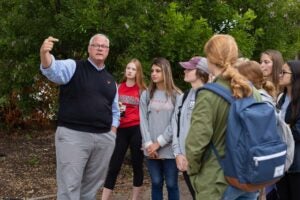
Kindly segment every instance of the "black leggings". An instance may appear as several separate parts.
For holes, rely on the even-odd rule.
[[[115,186],[116,181],[126,154],[128,147],[130,147],[131,156],[131,160],[133,171],[133,186],[138,187],[142,186],[144,177],[143,170],[143,159],[144,157],[142,149],[141,151],[142,139],[139,125],[126,128],[118,128],[117,132],[116,143],[114,151],[110,161],[109,169],[106,180],[104,186],[106,188],[113,190]]]
[[[300,173],[298,172],[296,173],[286,173],[284,177],[279,180],[276,184],[279,197],[280,200],[300,200],[300,189],[299,191],[300,185]]]

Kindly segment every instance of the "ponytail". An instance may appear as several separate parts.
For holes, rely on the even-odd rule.
[[[252,93],[252,89],[249,83],[245,78],[245,77],[241,75],[238,71],[229,64],[227,64],[226,67],[224,65],[225,70],[223,71],[222,75],[224,79],[229,81],[230,82],[230,86],[232,90],[233,96],[237,98],[241,98],[250,96]]]
[[[204,50],[207,56],[208,61],[213,64],[217,67],[223,70],[221,74],[224,78],[226,80],[230,82],[230,86],[233,92],[233,96],[237,98],[241,98],[249,96],[252,94],[252,89],[249,84],[245,77],[239,74],[238,71],[232,66],[237,62],[238,54],[238,48],[237,44],[235,40],[232,36],[223,34],[217,34],[210,38],[209,41],[205,45]]]

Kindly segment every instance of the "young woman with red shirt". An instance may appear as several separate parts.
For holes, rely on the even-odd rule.
[[[139,105],[140,97],[141,92],[146,89],[145,84],[143,80],[143,74],[142,67],[140,61],[136,59],[132,59],[127,65],[125,69],[125,73],[122,81],[118,88],[119,100],[119,104],[121,112],[120,125],[117,131],[116,143],[115,147],[114,152],[111,159],[109,169],[102,194],[102,200],[108,200],[112,194],[112,192],[115,186],[116,180],[122,165],[128,147],[130,148],[132,168],[133,168],[133,183],[132,200],[140,199],[139,195],[140,193],[144,175],[143,172],[143,152],[141,148],[142,146],[142,139],[140,129]]]

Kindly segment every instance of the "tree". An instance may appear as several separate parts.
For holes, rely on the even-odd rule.
[[[300,35],[299,25],[300,13],[299,2],[295,0],[278,0],[271,2],[264,0],[259,2],[252,0],[245,1],[239,0],[218,1],[190,0],[185,1],[105,0],[101,1],[95,0],[74,1],[70,0],[32,0],[26,1],[18,0],[0,1],[0,24],[2,28],[0,35],[0,122],[5,122],[2,127],[17,127],[33,121],[40,122],[46,122],[51,115],[55,120],[55,113],[57,106],[57,86],[45,80],[39,71],[39,49],[43,40],[50,35],[57,37],[61,41],[54,47],[53,54],[58,58],[64,59],[69,57],[77,59],[86,58],[88,41],[93,34],[100,32],[108,35],[111,41],[110,54],[106,64],[118,81],[121,77],[126,63],[132,58],[141,59],[147,80],[149,78],[151,61],[154,57],[161,56],[165,57],[171,61],[176,82],[183,90],[186,86],[182,79],[182,69],[178,66],[179,61],[186,60],[195,55],[203,55],[203,45],[213,33],[228,33],[236,37],[242,56],[258,59],[260,53],[268,48],[280,50],[287,59],[294,57],[300,48]]]

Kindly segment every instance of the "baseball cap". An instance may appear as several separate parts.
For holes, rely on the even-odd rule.
[[[208,68],[207,59],[204,57],[196,56],[198,57],[193,57],[188,61],[183,62],[179,62],[179,63],[183,68],[188,69],[200,69],[207,73],[209,73]]]

